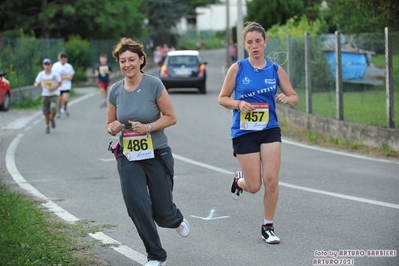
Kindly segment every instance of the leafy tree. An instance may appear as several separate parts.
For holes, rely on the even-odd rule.
[[[391,27],[399,31],[399,1],[395,0],[354,0],[359,8],[363,10],[368,10],[372,11],[373,17],[374,15],[375,20],[384,21],[388,27]]]
[[[315,21],[319,16],[321,3],[324,1],[322,0],[303,0],[304,4],[305,10],[304,12],[308,20],[311,22]]]
[[[267,33],[268,38],[276,38],[285,39],[289,35],[293,37],[303,37],[305,32],[309,33],[309,35],[315,36],[326,32],[327,26],[326,22],[317,18],[315,21],[309,21],[304,14],[300,19],[294,18],[296,17],[291,18],[287,21],[285,25],[275,25],[270,28]]]
[[[304,4],[303,0],[269,0],[266,5],[264,0],[254,0],[247,2],[247,15],[244,20],[251,21],[255,21],[262,25],[266,30],[276,24],[280,24],[281,25],[285,24],[288,19],[293,17],[296,15],[300,15],[304,14]]]
[[[344,33],[348,33],[381,32],[386,25],[386,22],[380,19],[373,19],[373,10],[369,9],[361,9],[356,5],[355,0],[327,0],[327,8],[320,13],[322,17],[330,26],[329,32],[331,33],[338,30]]]
[[[188,5],[185,1],[167,0],[147,0],[145,5],[144,11],[146,11],[149,25],[153,33],[168,31],[178,23],[180,19],[188,14]]]
[[[36,37],[52,38],[65,37],[72,35],[78,35],[86,39],[100,39],[119,38],[122,36],[140,36],[144,32],[143,25],[145,14],[139,11],[143,0],[127,1],[87,0],[6,0],[0,3],[0,31],[8,35],[21,29],[25,32],[29,33],[33,32]]]

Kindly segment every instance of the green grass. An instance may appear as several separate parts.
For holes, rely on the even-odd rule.
[[[374,91],[350,92],[344,92],[343,103],[344,120],[347,121],[370,125],[385,126],[387,125],[386,110],[386,98],[385,91],[381,91],[373,90]],[[337,118],[336,111],[336,96],[334,91],[330,93],[312,93],[312,99],[313,107],[312,113],[333,118]],[[395,110],[395,124],[396,128],[399,128],[399,91],[394,94]],[[304,90],[297,90],[300,100],[297,108],[301,110],[306,110],[306,96]]]
[[[41,106],[41,97],[34,98],[28,97],[26,97],[22,95],[22,99],[17,103],[12,106],[13,108],[21,110],[34,109],[40,108]],[[73,87],[70,92],[70,98],[77,96],[77,94],[74,90]]]
[[[73,225],[58,221],[39,208],[38,202],[33,201],[22,194],[14,193],[10,192],[4,185],[0,183],[0,259],[0,265],[75,265],[79,266],[88,265],[105,265],[98,262],[94,255],[88,253],[87,250],[94,245],[94,241],[90,243],[82,241],[81,237],[90,232],[98,231],[98,229],[84,222]]]
[[[344,120],[357,123],[380,126],[387,126],[386,105],[386,97],[385,86],[368,86],[366,90],[362,89],[355,89],[349,90],[345,88],[351,87],[347,85],[344,89],[343,98],[343,105]],[[336,111],[336,98],[335,91],[329,92],[313,92],[312,95],[312,113],[333,118],[337,118]],[[399,55],[394,55],[393,58],[394,99],[395,123],[396,128],[399,128]],[[297,92],[300,98],[300,101],[297,108],[300,110],[306,110],[306,97],[305,90],[301,89],[297,89]],[[378,55],[372,58],[375,66],[381,67],[385,66],[385,55]]]

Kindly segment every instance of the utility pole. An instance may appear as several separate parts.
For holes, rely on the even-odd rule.
[[[244,57],[244,50],[241,37],[243,29],[243,17],[242,6],[242,2],[241,0],[237,0],[237,60],[242,60]]]
[[[230,13],[229,4],[229,0],[226,0],[226,42],[226,69],[228,69],[230,65],[230,58],[229,54],[230,42],[230,25],[229,27],[230,22],[229,13]]]

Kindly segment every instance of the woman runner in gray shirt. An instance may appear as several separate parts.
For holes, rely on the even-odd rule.
[[[107,118],[106,131],[113,136],[120,133],[120,145],[117,158],[117,167],[120,178],[122,192],[128,213],[134,223],[146,249],[148,261],[147,266],[165,266],[167,255],[161,244],[156,225],[167,228],[174,228],[183,238],[188,236],[190,228],[188,223],[174,203],[172,199],[174,163],[172,154],[164,129],[176,123],[176,115],[168,93],[160,80],[156,77],[144,74],[143,70],[146,64],[146,55],[142,44],[127,38],[122,38],[115,47],[112,53],[125,77],[110,87],[107,106]]]

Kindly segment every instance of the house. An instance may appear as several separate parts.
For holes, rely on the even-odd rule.
[[[182,18],[178,24],[176,28],[177,33],[183,34],[189,30],[204,31],[222,31],[226,30],[226,25],[227,21],[226,16],[227,13],[226,0],[221,0],[219,4],[215,4],[209,5],[205,7],[200,7],[196,8],[197,17],[193,18]],[[242,17],[245,17],[247,13],[246,4],[246,0],[228,0],[229,4],[229,28],[236,26],[238,19],[238,4],[241,3],[241,7]]]

